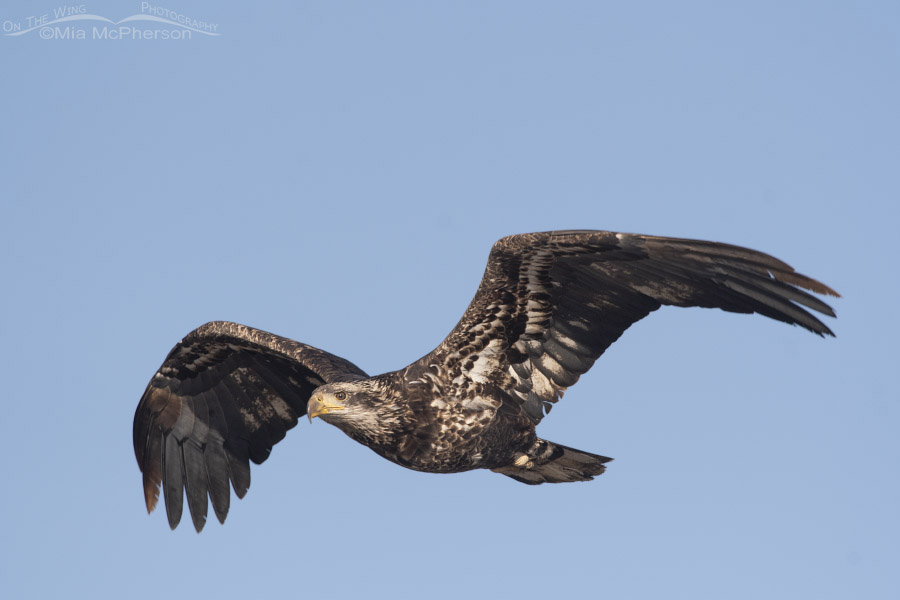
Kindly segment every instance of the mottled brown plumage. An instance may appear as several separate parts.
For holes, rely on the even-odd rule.
[[[573,231],[514,235],[499,240],[493,247],[481,285],[458,325],[433,352],[403,369],[370,378],[354,364],[316,348],[235,323],[211,322],[192,332],[177,344],[150,382],[138,406],[134,424],[134,451],[142,472],[147,511],[154,509],[162,486],[170,527],[179,524],[185,494],[196,530],[204,526],[209,498],[219,520],[224,522],[229,506],[229,483],[242,498],[250,483],[249,461],[263,463],[273,447],[308,409],[387,459],[412,469],[443,474],[485,467],[529,484],[591,480],[610,459],[539,439],[534,428],[561,396],[629,326],[663,305],[712,307],[734,312],[757,313],[825,335],[834,334],[806,308],[834,317],[833,309],[804,290],[837,296],[836,292],[767,254],[719,243],[597,231]]]

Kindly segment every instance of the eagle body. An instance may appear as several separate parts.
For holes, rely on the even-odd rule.
[[[185,497],[196,530],[205,526],[209,504],[223,523],[230,507],[230,491],[243,498],[250,485],[250,462],[263,463],[275,445],[304,415],[325,421],[392,462],[421,472],[448,473],[486,468],[528,484],[586,481],[603,472],[610,458],[540,439],[535,428],[566,391],[629,326],[664,305],[715,308],[738,313],[756,313],[824,335],[834,335],[810,310],[834,317],[834,310],[809,292],[837,296],[837,292],[765,253],[721,243],[601,231],[556,231],[508,236],[494,243],[480,287],[456,327],[434,351],[405,368],[371,377],[352,363],[318,348],[237,323],[214,321],[195,329],[176,344],[149,383],[135,412],[133,435],[135,455],[143,477],[145,505],[152,512],[162,492],[171,528],[180,522]]]
[[[504,403],[497,401],[494,391],[480,384],[467,395],[435,386],[435,370],[423,367],[417,363],[403,370],[375,377],[367,381],[336,384],[316,389],[312,395],[331,395],[343,389],[353,401],[365,406],[365,413],[354,414],[351,419],[341,412],[321,414],[322,420],[334,425],[354,440],[368,447],[382,457],[402,466],[423,472],[446,473],[460,472],[480,468],[496,468],[512,463],[516,455],[531,448],[537,440],[534,424],[519,411],[503,410]]]

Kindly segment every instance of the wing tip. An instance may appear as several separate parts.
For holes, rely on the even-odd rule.
[[[207,521],[206,514],[201,516],[195,517],[192,519],[194,528],[197,534],[201,533]]]
[[[792,285],[823,295],[837,298],[841,298],[841,294],[832,288],[817,280],[792,270],[788,271],[770,271],[773,278],[778,281]]]
[[[160,484],[157,482],[151,482],[148,486],[148,482],[145,481],[144,486],[144,493],[145,505],[149,516],[156,508],[158,504],[160,491]]]

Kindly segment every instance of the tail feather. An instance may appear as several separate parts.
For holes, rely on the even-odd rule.
[[[529,453],[528,460],[521,460],[503,467],[492,469],[492,471],[511,477],[517,481],[531,485],[580,481],[589,481],[606,470],[605,463],[614,459],[593,454],[543,440],[539,440],[537,445],[541,446],[537,452]]]

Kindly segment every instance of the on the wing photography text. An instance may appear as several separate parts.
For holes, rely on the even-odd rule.
[[[0,24],[3,34],[8,37],[35,36],[47,40],[188,40],[198,37],[220,35],[217,24],[149,2],[140,2],[140,12],[115,21],[102,15],[90,13],[85,4],[59,6],[39,14],[17,19],[4,19]]]

